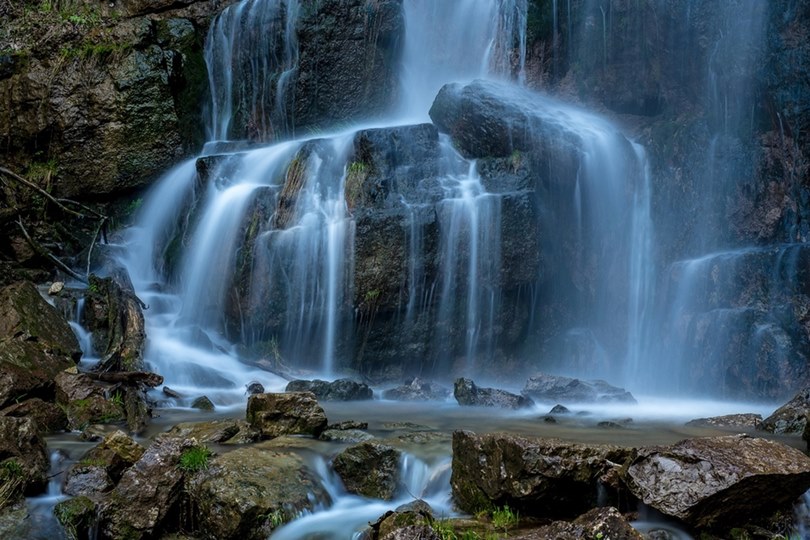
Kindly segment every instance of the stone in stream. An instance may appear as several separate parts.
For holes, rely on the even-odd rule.
[[[624,481],[634,496],[646,504],[667,515],[681,520],[696,528],[726,529],[744,524],[759,517],[766,517],[775,510],[788,509],[798,497],[810,489],[810,459],[800,451],[777,442],[740,435],[718,437],[687,439],[671,446],[641,448],[624,473]]]
[[[216,408],[208,397],[203,395],[194,399],[191,404],[191,408],[197,409],[205,411],[212,411]]]
[[[548,414],[570,414],[571,412],[568,408],[561,404],[557,404],[550,410]]]
[[[246,386],[246,391],[248,395],[251,395],[265,393],[265,389],[263,385],[257,381],[250,381]]]
[[[394,510],[386,512],[361,533],[360,540],[368,540],[397,539],[402,540],[431,539],[442,540],[439,536],[432,536],[421,528],[427,527],[431,533],[436,534],[430,526],[433,520],[433,511],[429,504],[419,498],[409,503],[398,507]]]
[[[57,520],[68,533],[68,537],[77,539],[90,538],[94,538],[91,530],[95,524],[95,517],[96,505],[91,499],[85,496],[79,496],[60,501],[54,508],[53,513]]]
[[[247,422],[261,433],[262,438],[271,438],[287,434],[306,434],[317,438],[326,428],[328,424],[323,408],[318,404],[314,394],[307,392],[288,392],[284,393],[270,393],[251,395],[248,400],[246,416]]]
[[[459,509],[473,514],[484,509],[507,505],[525,516],[572,518],[596,505],[600,486],[609,488],[608,474],[618,469],[634,455],[634,450],[613,445],[581,444],[546,438],[530,438],[501,433],[478,435],[468,431],[456,431],[453,435],[453,454],[451,484],[454,500]]]
[[[401,455],[400,451],[391,446],[378,442],[368,441],[349,447],[335,457],[333,461],[333,468],[343,482],[348,492],[379,499],[390,500],[396,493],[400,480],[399,460]]]
[[[805,427],[807,420],[807,416],[810,411],[810,386],[799,391],[789,402],[779,408],[759,425],[759,429],[773,433],[802,433]]]
[[[464,406],[475,406],[494,407],[514,409],[526,408],[534,405],[532,399],[525,396],[517,395],[503,390],[492,388],[479,387],[470,379],[464,378],[460,378],[455,381],[454,388],[454,396],[459,405]]]
[[[763,420],[761,415],[752,413],[743,413],[741,414],[735,414],[695,419],[688,422],[684,425],[692,427],[705,427],[728,428],[754,429],[759,427]]]
[[[343,378],[330,382],[317,379],[311,381],[303,380],[294,380],[288,383],[285,389],[288,392],[312,392],[319,399],[326,401],[341,401],[368,400],[373,398],[373,391],[364,383],[360,383],[347,378]]]
[[[220,539],[257,540],[267,538],[274,529],[305,512],[312,512],[318,504],[327,504],[331,502],[318,477],[307,468],[302,458],[292,453],[281,452],[250,446],[225,453],[212,459],[207,469],[197,472],[189,481],[187,490],[191,502],[198,511],[195,521],[199,530],[204,531],[207,537]]]
[[[245,444],[258,441],[261,437],[259,430],[253,427],[245,420],[237,419],[224,419],[205,422],[186,422],[175,425],[167,432],[167,436],[183,439],[194,439],[201,443],[212,444]]]

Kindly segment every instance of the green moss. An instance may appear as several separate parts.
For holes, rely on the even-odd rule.
[[[102,60],[114,55],[122,55],[128,52],[132,48],[132,44],[111,42],[94,42],[89,40],[85,40],[74,46],[63,46],[60,50],[60,55],[64,60],[77,59],[82,60],[97,59]]]
[[[53,513],[57,520],[64,528],[69,537],[73,539],[84,537],[87,531],[91,529],[94,523],[95,515],[95,505],[90,499],[84,496],[81,496],[60,502],[54,508]]]
[[[364,185],[370,173],[368,165],[362,162],[357,161],[349,164],[347,168],[344,192],[346,203],[350,210],[360,205],[368,202],[364,195]]]

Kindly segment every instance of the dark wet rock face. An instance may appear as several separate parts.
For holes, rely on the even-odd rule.
[[[397,492],[400,481],[400,469],[399,464],[401,455],[400,451],[391,446],[377,442],[364,442],[348,448],[336,456],[333,461],[333,468],[340,477],[349,492],[369,497],[387,500],[392,499]]]
[[[281,394],[258,394],[250,396],[247,407],[247,422],[261,433],[262,438],[271,438],[287,434],[304,434],[317,437],[325,430],[328,424],[324,411],[317,401],[314,394],[307,392],[293,392]]]
[[[470,379],[460,378],[455,381],[454,388],[454,396],[459,405],[466,406],[478,406],[517,409],[532,407],[534,403],[531,398],[511,393],[503,390],[492,388],[479,387]]]
[[[493,434],[479,435],[466,431],[456,431],[453,436],[453,458],[451,484],[454,499],[459,508],[470,513],[507,504],[524,516],[557,517],[573,517],[595,506],[602,477],[620,466],[633,455],[633,450],[607,445],[589,445],[570,443],[554,439],[534,439],[506,434]]]
[[[739,435],[685,440],[669,447],[639,448],[638,455],[626,469],[625,482],[635,497],[665,514],[682,520],[694,527],[716,529],[730,528],[749,521],[754,516],[765,516],[771,512],[790,505],[810,487],[810,459],[799,451],[776,442]]]
[[[366,384],[343,378],[330,382],[316,379],[311,381],[301,380],[290,381],[285,390],[288,392],[312,392],[318,399],[326,401],[343,401],[368,400],[373,398],[373,392]]]

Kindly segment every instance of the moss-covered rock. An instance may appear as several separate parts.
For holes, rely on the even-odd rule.
[[[26,418],[0,417],[0,472],[3,476],[2,485],[14,492],[19,488],[18,494],[33,493],[44,487],[49,469],[49,461],[46,454],[45,442],[39,434],[34,420]]]
[[[167,436],[188,439],[192,438],[201,443],[230,444],[244,444],[258,441],[260,437],[260,432],[245,421],[237,419],[226,419],[207,422],[188,422],[175,425],[167,432]]]
[[[224,539],[266,539],[274,529],[298,516],[302,512],[312,510],[317,503],[329,503],[329,498],[316,475],[309,471],[301,458],[291,453],[283,453],[251,447],[245,447],[226,453],[211,460],[208,469],[195,475],[188,484],[189,497],[195,509],[195,524],[208,537]]]

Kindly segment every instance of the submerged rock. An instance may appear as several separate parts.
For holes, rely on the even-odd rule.
[[[188,491],[192,504],[199,510],[195,520],[197,526],[208,537],[222,539],[257,540],[267,538],[274,529],[306,511],[312,511],[318,503],[327,504],[331,501],[316,475],[307,468],[302,458],[292,453],[284,453],[252,447],[244,447],[211,459],[208,469],[197,474],[189,482]]]
[[[454,396],[459,405],[466,406],[479,406],[515,409],[525,408],[534,406],[532,399],[524,396],[518,395],[499,389],[479,387],[470,379],[460,378],[455,381],[454,388]]]
[[[798,393],[787,403],[778,409],[760,424],[759,429],[774,433],[802,433],[807,422],[807,416],[810,411],[810,386],[802,390]]]
[[[247,422],[261,433],[262,438],[271,438],[287,434],[306,434],[317,438],[326,428],[328,424],[323,408],[318,404],[314,394],[307,392],[289,392],[285,393],[274,393],[258,394],[250,396],[247,406]]]
[[[382,393],[382,398],[387,399],[401,401],[441,401],[446,399],[450,394],[450,389],[430,381],[426,381],[415,377],[408,382],[397,387],[386,390]]]
[[[330,382],[317,379],[311,381],[301,380],[294,380],[288,383],[285,389],[288,392],[311,392],[319,399],[326,401],[342,401],[367,400],[373,398],[373,391],[369,388],[367,384],[354,381],[350,379],[344,378]]]
[[[607,487],[606,474],[620,468],[633,454],[634,450],[611,445],[590,445],[565,442],[557,439],[529,438],[500,433],[480,435],[467,431],[456,431],[453,435],[453,454],[451,484],[454,500],[461,510],[471,513],[507,504],[522,515],[544,517],[572,517],[596,506],[600,485]]]
[[[343,482],[348,492],[379,499],[390,500],[396,494],[400,479],[399,463],[401,452],[393,447],[379,442],[364,442],[348,448],[336,456],[333,461],[333,468]]]
[[[712,417],[695,419],[690,421],[685,424],[686,426],[699,427],[738,428],[749,429],[758,428],[762,422],[762,415],[751,413],[743,413],[741,414],[735,414]]]
[[[625,481],[631,492],[644,503],[667,515],[680,519],[694,527],[720,529],[736,526],[790,505],[803,493],[810,489],[810,459],[798,450],[773,441],[740,435],[719,437],[688,439],[671,446],[642,448],[626,470]]]
[[[539,374],[528,379],[522,391],[523,394],[540,401],[566,403],[612,402],[637,403],[631,394],[622,388],[613,386],[601,380],[585,381],[578,379],[547,374]]]

